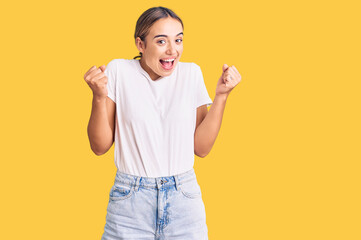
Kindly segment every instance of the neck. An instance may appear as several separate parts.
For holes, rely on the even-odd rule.
[[[155,73],[154,72],[151,68],[149,68],[142,58],[138,61],[140,61],[141,68],[142,67],[148,74],[153,81],[158,79],[160,76]]]

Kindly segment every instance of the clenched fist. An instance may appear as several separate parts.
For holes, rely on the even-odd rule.
[[[229,95],[229,94],[234,87],[241,81],[241,76],[236,67],[232,65],[230,67],[226,64],[224,64],[222,68],[222,74],[218,81],[216,89],[216,95]]]
[[[107,87],[108,78],[107,77],[104,73],[105,69],[105,65],[103,65],[98,68],[96,68],[96,66],[91,67],[84,75],[84,79],[91,89],[92,89],[94,97],[105,98],[106,98],[108,94]]]

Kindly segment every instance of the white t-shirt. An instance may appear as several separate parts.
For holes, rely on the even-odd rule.
[[[196,123],[196,108],[205,104],[209,105],[213,103],[208,94],[200,67],[196,63],[178,62],[171,75],[152,80],[147,72],[142,68],[138,59],[113,59],[106,67],[105,74],[108,78],[107,88],[108,92],[108,97],[116,103],[116,112],[114,158],[115,164],[119,171],[136,176],[151,177],[170,176],[186,172],[194,167],[194,135]]]

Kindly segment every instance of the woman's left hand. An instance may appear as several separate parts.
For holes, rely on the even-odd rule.
[[[216,95],[229,95],[229,94],[234,87],[241,81],[241,76],[235,66],[232,65],[230,68],[227,64],[224,64],[223,67],[223,71],[221,76],[218,81],[216,89]]]

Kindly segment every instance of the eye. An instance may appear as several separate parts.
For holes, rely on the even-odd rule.
[[[175,41],[179,40],[181,40],[177,42],[180,43],[184,40],[180,39],[178,39]],[[160,40],[156,43],[159,43],[165,40]]]

